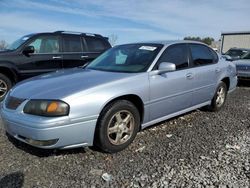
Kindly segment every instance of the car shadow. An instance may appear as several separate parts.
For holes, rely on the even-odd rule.
[[[34,155],[38,157],[43,158],[52,156],[67,155],[83,153],[86,153],[86,151],[83,147],[71,149],[59,150],[61,149],[42,149],[31,146],[16,139],[11,136],[10,135],[6,133],[6,135],[8,139],[15,147],[28,153],[32,155]]]
[[[238,87],[250,87],[250,80],[238,80]]]
[[[23,187],[24,178],[24,174],[21,172],[15,172],[4,176],[1,178],[0,179],[0,187],[3,188],[19,188]]]

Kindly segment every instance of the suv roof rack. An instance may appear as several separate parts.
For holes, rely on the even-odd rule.
[[[104,37],[102,35],[98,34],[89,33],[85,33],[70,31],[56,31],[53,33],[67,34],[73,34],[87,36],[100,37]]]

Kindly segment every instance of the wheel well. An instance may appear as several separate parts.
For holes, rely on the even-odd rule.
[[[12,83],[16,83],[17,81],[16,75],[8,68],[4,67],[1,67],[0,69],[0,73],[4,74],[6,76],[10,79]]]
[[[144,107],[143,102],[140,97],[136,95],[131,94],[129,95],[124,95],[116,98],[112,100],[107,104],[104,106],[106,106],[111,103],[118,100],[125,100],[129,101],[135,105],[139,112],[140,116],[140,120],[141,122],[143,121],[144,113]]]
[[[227,87],[227,90],[229,90],[230,84],[230,80],[227,76],[225,79],[224,77],[221,81],[225,83]]]

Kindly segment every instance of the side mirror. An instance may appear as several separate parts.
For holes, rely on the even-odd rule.
[[[234,60],[239,60],[241,57],[242,56],[236,56]]]
[[[156,75],[163,74],[167,72],[171,72],[176,70],[176,65],[173,63],[167,62],[163,62],[159,64],[158,70],[153,71],[152,70],[151,75]]]
[[[35,52],[35,50],[34,46],[26,46],[23,51],[23,54],[28,55]]]
[[[162,72],[162,73],[167,72],[171,72],[176,70],[176,65],[173,63],[167,62],[163,62],[161,63],[160,64],[158,70]]]
[[[228,61],[233,61],[232,57],[228,55],[222,55],[221,57]]]

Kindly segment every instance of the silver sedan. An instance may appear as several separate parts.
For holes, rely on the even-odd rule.
[[[127,147],[134,139],[138,131],[156,123],[204,106],[213,111],[218,111],[223,107],[227,94],[235,89],[237,84],[237,79],[235,65],[222,60],[211,48],[201,43],[184,41],[171,41],[169,42],[153,42],[128,44],[117,46],[104,53],[86,67],[72,69],[44,75],[30,79],[16,85],[8,94],[1,106],[1,114],[5,128],[8,134],[25,143],[41,148],[58,148],[63,149],[94,145],[106,152],[117,152]]]

